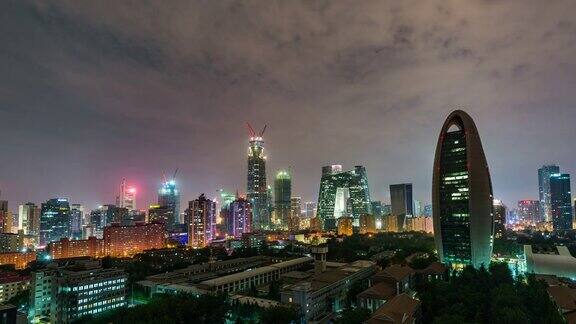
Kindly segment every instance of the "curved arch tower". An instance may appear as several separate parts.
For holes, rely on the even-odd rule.
[[[449,115],[442,128],[437,145],[434,163],[432,197],[435,241],[441,262],[460,268],[470,264],[478,269],[481,265],[488,267],[492,256],[494,227],[493,210],[493,195],[489,169],[477,129],[471,117],[463,111],[457,110]]]

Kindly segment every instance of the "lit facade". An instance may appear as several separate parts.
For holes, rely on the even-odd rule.
[[[163,223],[149,223],[147,224],[125,225],[113,224],[105,228],[103,233],[104,245],[104,254],[114,257],[130,257],[145,250],[165,248],[165,228]]]
[[[486,266],[490,264],[492,255],[494,230],[493,203],[493,194],[488,166],[477,129],[471,117],[460,109],[449,115],[441,130],[436,151],[433,173],[433,182],[432,195],[434,230],[436,246],[441,262],[457,267],[471,265],[478,268],[482,265]]]
[[[560,173],[560,168],[556,165],[543,165],[538,171],[539,194],[539,198],[541,207],[540,214],[541,215],[540,219],[543,221],[552,222],[551,202],[550,181],[551,175]]]
[[[550,201],[552,221],[554,230],[568,230],[572,229],[572,221],[573,223],[571,200],[571,190],[570,175],[558,173],[550,176]]]
[[[56,198],[55,199],[51,199],[41,205],[40,230],[40,245],[44,246],[52,241],[57,241],[64,237],[70,237],[70,229],[71,225],[70,216],[70,205],[67,198]]]
[[[399,231],[405,230],[406,223],[406,219],[414,216],[413,188],[411,184],[393,184],[395,185],[390,185],[391,213],[397,217],[398,224],[397,227]]]
[[[300,223],[302,211],[302,201],[301,197],[291,197],[290,202],[290,214],[288,220],[288,229],[290,232],[294,232],[299,230],[300,228]]]
[[[15,266],[16,269],[23,269],[27,267],[28,263],[36,260],[36,252],[30,251],[32,252],[14,252],[0,253],[0,265],[7,265],[11,264]]]
[[[0,200],[0,230],[3,232],[12,232],[12,215],[10,211],[8,209],[8,201],[4,200]]]
[[[79,260],[60,265],[56,263],[49,264],[44,270],[32,272],[29,320],[34,321],[43,318],[49,318],[51,323],[73,323],[79,318],[86,315],[94,315],[128,305],[127,304],[127,276],[122,269],[103,269],[99,261]]]
[[[216,221],[216,203],[210,199],[206,198],[204,194],[201,194],[199,198],[189,202],[189,209],[188,207],[189,216],[188,245],[192,247],[202,248],[208,245],[212,240],[215,233]]]
[[[262,137],[252,134],[249,141],[248,156],[247,179],[247,199],[251,202],[253,210],[253,226],[255,230],[266,229],[270,229],[270,213],[269,198],[266,174],[266,157],[264,153],[264,141]]]
[[[361,214],[372,214],[371,202],[366,171],[363,166],[357,166],[352,170],[346,171],[342,171],[342,166],[337,165],[323,167],[318,202],[318,208],[317,215],[322,221],[324,230],[336,229],[337,219],[343,216],[351,215],[357,226]]]

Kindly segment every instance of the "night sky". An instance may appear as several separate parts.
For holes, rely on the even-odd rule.
[[[143,209],[154,200],[163,173],[171,174],[177,167],[183,205],[203,192],[213,197],[217,188],[246,191],[247,120],[257,128],[269,125],[265,135],[270,183],[277,168],[293,167],[293,194],[316,201],[322,165],[341,163],[345,168],[366,165],[373,199],[388,200],[388,184],[410,182],[415,185],[415,198],[429,203],[434,149],[442,123],[452,109],[463,108],[476,120],[490,167],[495,196],[511,206],[519,199],[537,198],[537,167],[551,161],[576,178],[576,1],[357,1],[55,1],[51,3],[10,0],[0,2],[0,190],[14,212],[20,202],[40,202],[60,195],[91,208],[102,203],[113,203],[123,176],[139,188],[138,207]]]

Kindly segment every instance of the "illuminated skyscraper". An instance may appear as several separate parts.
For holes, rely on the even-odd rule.
[[[440,259],[444,263],[451,264],[456,267],[471,265],[478,268],[482,265],[486,266],[490,264],[493,247],[493,233],[494,227],[492,186],[488,166],[477,129],[471,117],[461,110],[456,110],[449,115],[442,128],[437,145],[433,173],[432,197],[434,230],[436,245]]]
[[[64,237],[70,237],[70,206],[67,198],[55,198],[49,200],[41,205],[40,228],[40,245],[44,246],[52,241],[57,241]]]
[[[228,230],[229,233],[236,238],[241,238],[243,233],[251,233],[252,219],[252,210],[251,205],[249,201],[241,197],[238,197],[228,205],[228,214],[230,218]]]
[[[539,193],[541,219],[548,222],[552,221],[551,206],[550,179],[551,175],[560,173],[560,168],[556,165],[543,165],[538,171]]]
[[[266,175],[266,157],[264,153],[264,144],[263,135],[266,127],[257,135],[248,123],[250,135],[248,153],[247,182],[247,199],[251,202],[253,210],[253,229],[257,230],[270,228],[270,211],[268,191]]]
[[[167,231],[172,231],[176,226],[176,225],[181,223],[180,218],[180,193],[177,188],[175,180],[171,180],[163,183],[162,187],[159,189],[158,196],[158,205],[162,208],[166,208],[166,213],[164,217],[166,218],[166,222],[165,226]]]
[[[317,216],[322,220],[324,229],[336,229],[337,219],[348,214],[352,216],[355,226],[359,226],[359,219],[361,214],[372,214],[371,203],[366,170],[363,166],[355,166],[354,170],[342,171],[342,165],[323,166],[318,202],[318,207]]]
[[[189,206],[190,220],[188,234],[188,245],[193,247],[202,248],[208,245],[212,240],[215,233],[215,228],[216,202],[206,198],[204,194],[201,194],[199,198],[189,202]]]
[[[288,226],[291,214],[291,178],[288,172],[284,170],[280,170],[276,175],[274,183],[274,210],[276,217],[280,222],[280,226],[283,228],[289,227]]]
[[[126,179],[123,179],[121,185],[120,189],[120,193],[117,205],[122,208],[126,208],[130,211],[132,210],[136,210],[136,188],[132,187],[133,186],[128,186]]]
[[[414,212],[413,207],[414,207],[413,194],[412,184],[395,184],[390,186],[390,194],[392,210],[392,214],[396,216],[398,223],[397,227],[398,231],[404,231],[406,224],[406,219],[414,216]]]
[[[553,226],[554,230],[568,230],[572,229],[572,224],[573,220],[572,217],[571,194],[570,174],[565,174],[557,173],[550,176],[550,203]]]
[[[501,200],[494,199],[493,205],[494,215],[494,227],[495,237],[498,237],[497,238],[501,237],[505,234],[506,230],[506,207]]]
[[[19,222],[18,227],[24,230],[24,234],[27,234],[35,236],[39,236],[40,218],[40,208],[33,203],[29,202],[19,206]]]

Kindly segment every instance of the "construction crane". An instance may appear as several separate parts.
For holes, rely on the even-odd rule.
[[[250,137],[252,138],[256,137],[256,133],[252,126],[251,126],[249,122],[246,122],[246,124],[248,131]],[[258,137],[262,138],[266,130],[267,126],[268,125],[265,125],[262,130],[258,135]]]

